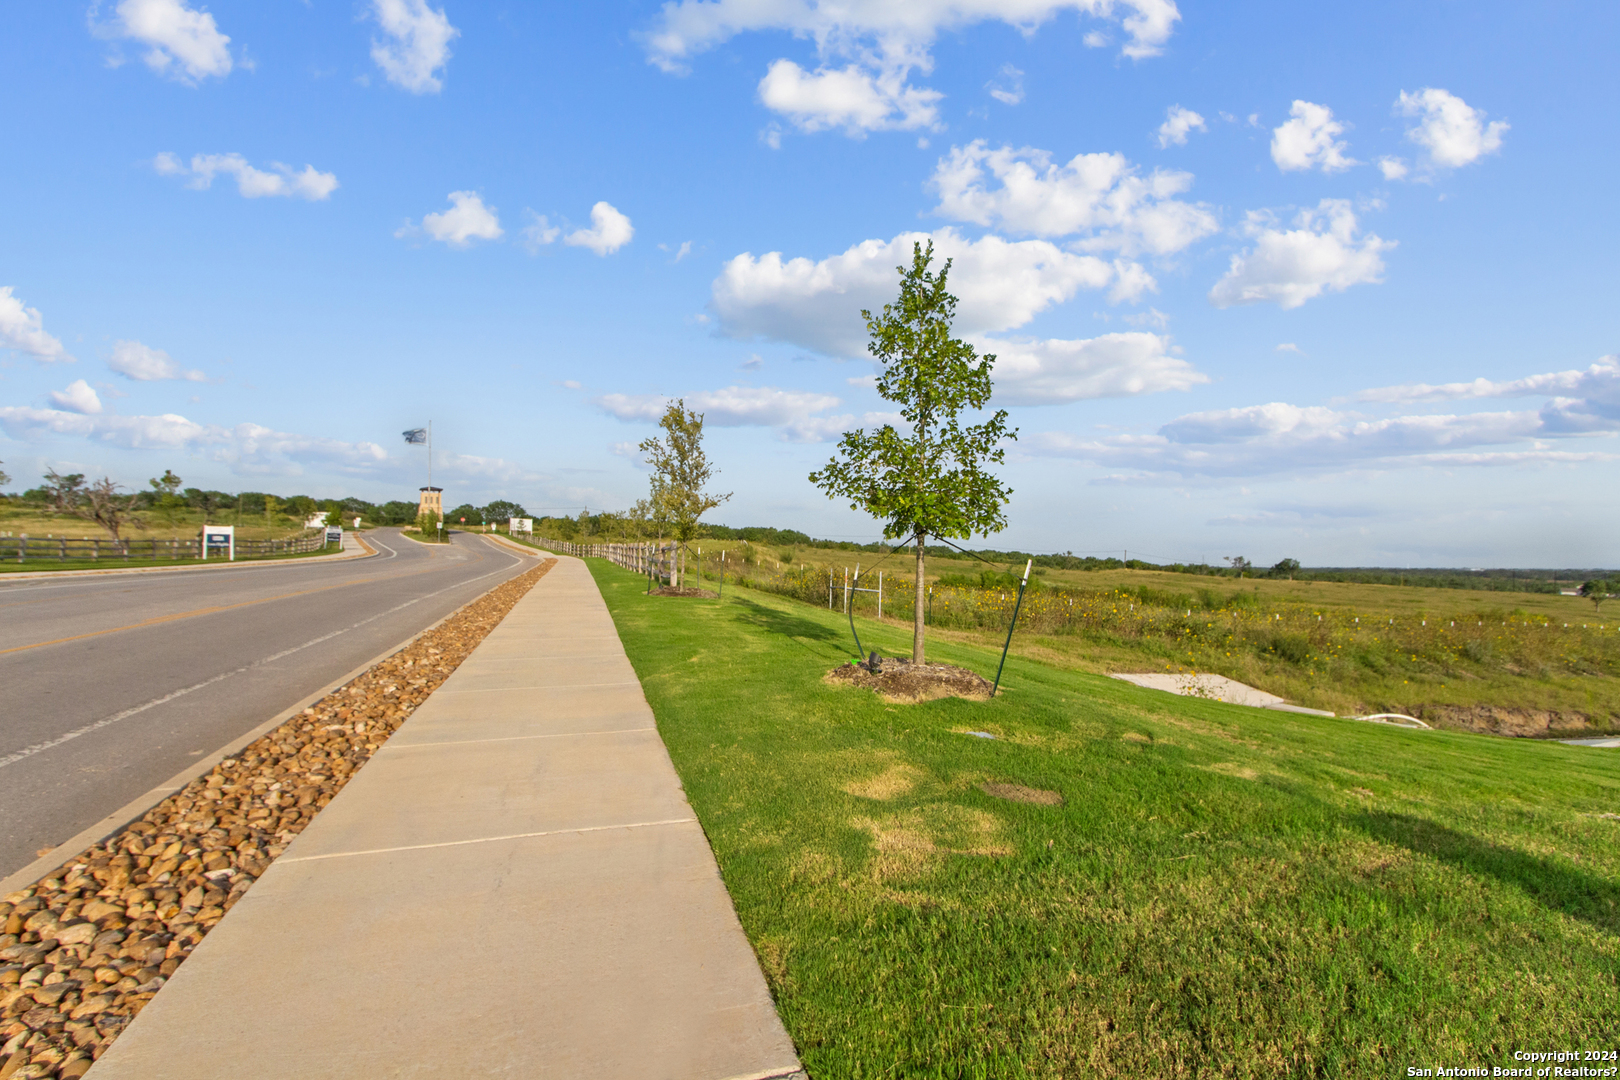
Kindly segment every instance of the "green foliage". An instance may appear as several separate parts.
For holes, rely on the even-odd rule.
[[[667,522],[675,539],[685,544],[697,536],[699,523],[703,514],[731,498],[730,493],[722,495],[705,491],[715,472],[702,447],[703,415],[686,408],[683,399],[670,404],[659,421],[666,437],[645,439],[638,447],[654,470],[650,503],[657,518]]]
[[[1301,569],[1301,565],[1298,560],[1291,558],[1284,558],[1274,565],[1269,572],[1273,578],[1287,578],[1291,580]]]
[[[415,520],[415,527],[419,532],[423,540],[436,541],[440,536],[440,526],[442,521],[439,516],[431,512],[421,512]]]
[[[44,501],[54,513],[75,514],[87,494],[84,474],[75,473],[63,475],[57,473],[53,468],[45,473],[43,489]]]
[[[485,520],[480,509],[469,504],[464,504],[446,513],[446,521],[458,525],[464,524],[469,525],[483,525]]]
[[[1600,579],[1586,581],[1581,587],[1580,594],[1593,602],[1595,609],[1601,610],[1602,603],[1608,598],[1614,586],[1611,582]]]
[[[1003,439],[1016,439],[1016,430],[1007,428],[1005,410],[999,410],[981,424],[963,426],[959,415],[964,409],[985,410],[991,401],[994,355],[978,356],[972,346],[950,334],[957,301],[947,290],[950,259],[936,275],[929,269],[933,256],[932,243],[914,245],[912,268],[900,267],[900,298],[876,316],[862,310],[871,338],[868,350],[883,365],[875,387],[885,400],[897,403],[909,429],[903,434],[888,424],[871,433],[863,429],[845,433],[838,444],[838,455],[809,479],[829,495],[883,520],[886,538],[925,536],[960,538],[999,531],[1007,525],[1002,509],[1012,492],[983,468],[1004,459]]]
[[[520,504],[505,500],[495,500],[480,509],[479,514],[482,521],[486,523],[504,524],[512,517],[531,517]]]

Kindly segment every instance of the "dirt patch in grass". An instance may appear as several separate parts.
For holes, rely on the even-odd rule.
[[[985,783],[979,785],[980,790],[992,797],[1030,804],[1051,806],[1062,805],[1064,801],[1061,794],[1054,791],[1032,788],[1010,783]]]
[[[917,703],[949,697],[980,701],[989,700],[992,684],[975,673],[959,667],[941,664],[916,665],[905,659],[876,657],[860,663],[847,663],[829,672],[826,679],[836,684],[847,684],[871,689],[890,703]]]
[[[850,823],[856,828],[871,834],[873,841],[872,877],[880,883],[915,877],[929,871],[946,855],[985,856],[1006,856],[1013,850],[1000,841],[1001,823],[993,814],[949,804],[940,804],[913,810],[883,821],[855,817]]]
[[[1565,737],[1596,733],[1603,734],[1617,730],[1615,718],[1549,710],[1490,706],[1432,705],[1417,707],[1412,714],[1433,726],[1515,737]]]
[[[705,598],[716,598],[718,594],[714,591],[697,588],[662,586],[651,591],[648,595],[666,597]]]
[[[866,799],[885,801],[910,792],[922,777],[922,773],[911,765],[897,764],[878,775],[846,785],[843,790],[849,794]]]

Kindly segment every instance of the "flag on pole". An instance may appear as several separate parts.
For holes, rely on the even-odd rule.
[[[423,444],[427,442],[428,434],[426,428],[413,428],[403,432],[404,440],[409,444]]]

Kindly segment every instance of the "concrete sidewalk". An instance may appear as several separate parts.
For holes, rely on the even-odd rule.
[[[800,1068],[604,603],[583,562],[564,557],[252,887],[92,1070],[92,1080],[181,1078],[470,1077],[734,1080],[792,1076]]]

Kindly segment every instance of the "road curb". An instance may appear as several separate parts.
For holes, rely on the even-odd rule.
[[[53,848],[49,853],[0,880],[0,896],[30,887],[66,864],[79,854],[139,819],[164,799],[214,768],[220,762],[291,719],[302,711],[435,629],[506,582],[499,582],[437,620],[284,710],[271,719],[230,741],[223,747],[191,764],[184,770]]]

